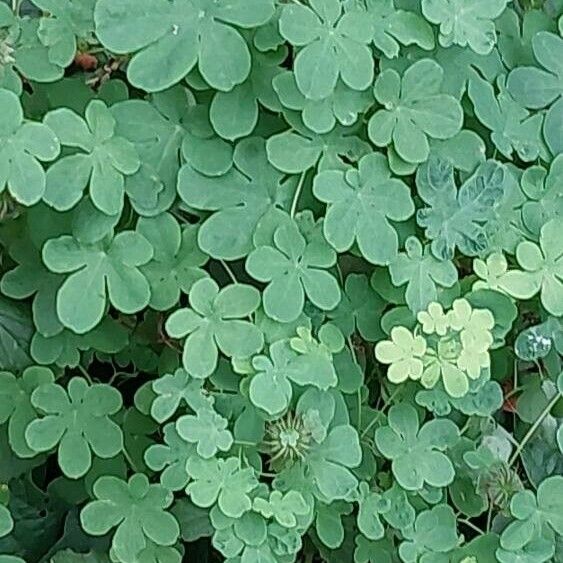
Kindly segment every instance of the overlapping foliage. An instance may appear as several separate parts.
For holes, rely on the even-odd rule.
[[[341,562],[368,563],[538,563],[563,560],[563,2],[558,0],[13,0],[0,6],[0,563],[53,562],[177,563],[182,560],[239,563]]]

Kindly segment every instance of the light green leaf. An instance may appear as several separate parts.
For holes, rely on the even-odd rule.
[[[219,350],[229,357],[247,358],[259,351],[263,345],[263,335],[255,325],[242,319],[256,310],[260,302],[259,292],[251,286],[239,284],[227,286],[221,290],[211,278],[203,278],[194,284],[190,292],[191,308],[177,309],[166,321],[166,331],[174,338],[186,338],[183,353],[183,365],[189,374],[197,378],[205,378],[212,374],[217,365]]]
[[[81,525],[88,534],[96,536],[106,535],[111,529],[116,528],[112,541],[112,551],[122,562],[133,562],[146,547],[152,542],[160,546],[171,546],[175,544],[180,534],[178,522],[167,510],[173,502],[173,494],[162,486],[157,484],[150,484],[145,474],[135,473],[127,482],[112,476],[101,476],[94,485],[93,491],[95,498],[82,509],[80,516]]]
[[[324,222],[324,233],[327,240],[338,252],[348,251],[356,240],[363,257],[373,264],[387,265],[398,256],[398,235],[389,221],[406,221],[415,211],[409,188],[400,180],[392,178],[385,159],[382,155],[374,153],[361,158],[358,168],[345,171],[323,171],[315,177],[313,188],[314,196],[329,205]]]
[[[392,471],[399,484],[406,490],[420,490],[426,483],[435,487],[442,487],[451,483],[455,475],[455,471],[450,459],[442,452],[455,445],[459,437],[459,430],[452,421],[446,419],[434,420],[429,421],[420,428],[417,411],[410,405],[405,403],[391,407],[388,417],[388,425],[377,429],[375,433],[375,442],[378,448],[385,457],[392,460]]]
[[[389,269],[393,283],[397,286],[407,285],[405,297],[410,310],[415,314],[422,310],[426,309],[430,302],[438,300],[438,288],[446,288],[451,287],[456,283],[458,276],[454,263],[448,260],[441,261],[432,255],[428,245],[423,249],[422,245],[417,237],[409,237],[405,243],[405,253],[400,253],[394,261],[390,263]]]
[[[125,176],[136,174],[140,166],[140,159],[133,145],[122,137],[115,135],[115,120],[106,105],[101,100],[93,100],[85,109],[85,120],[68,108],[61,108],[48,113],[45,117],[45,122],[56,134],[62,145],[80,149],[80,152],[62,158],[50,167],[47,173],[47,182],[44,197],[45,202],[59,211],[65,211],[75,206],[80,200],[85,189],[89,184],[89,194],[93,204],[106,215],[114,215],[121,212],[124,204]]]
[[[122,406],[121,394],[116,389],[104,384],[89,385],[84,379],[76,377],[71,379],[66,390],[60,385],[52,382],[35,387],[31,395],[31,404],[41,416],[31,421],[25,431],[25,439],[29,447],[36,452],[45,452],[57,447],[58,463],[64,474],[74,479],[84,476],[92,465],[92,453],[101,458],[106,459],[116,456],[123,449],[123,437],[122,430],[110,417],[118,412]]]
[[[62,324],[80,335],[92,329],[101,321],[108,301],[121,311],[128,314],[139,311],[148,305],[151,293],[149,283],[138,267],[149,262],[154,253],[152,247],[142,235],[133,231],[124,231],[113,237],[109,236],[99,242],[92,244],[82,244],[73,236],[64,236],[47,241],[43,248],[43,261],[51,272],[68,275],[57,293],[57,312]]]
[[[133,0],[127,0],[116,4],[110,1],[102,0],[97,2],[95,12],[96,34],[104,46],[115,53],[135,53],[128,67],[128,78],[133,85],[148,91],[160,91],[178,82],[190,72],[198,62],[200,72],[210,85],[221,91],[228,91],[245,80],[250,72],[251,61],[248,47],[240,32],[232,26],[252,27],[266,23],[275,10],[272,0],[252,0],[251,4],[242,0],[229,1],[199,0],[195,3],[186,3],[182,1],[146,0],[141,4]]]
[[[38,202],[44,194],[46,182],[45,173],[39,161],[47,162],[55,160],[59,154],[60,148],[59,140],[53,131],[46,125],[39,123],[24,121],[23,111],[18,97],[12,92],[4,89],[0,89],[0,106],[4,108],[0,122],[0,192],[7,188],[16,201],[26,206],[30,206]]]
[[[381,148],[392,144],[398,155],[407,162],[420,163],[426,161],[430,151],[429,138],[444,140],[455,136],[461,130],[463,122],[463,111],[458,101],[451,95],[444,93],[443,84],[444,72],[441,66],[431,59],[423,59],[410,66],[401,76],[395,70],[387,69],[380,74],[375,82],[374,91],[375,98],[384,108],[377,111],[370,120],[368,126],[368,134],[373,143]]]
[[[422,0],[422,10],[426,19],[432,23],[440,25],[439,41],[442,46],[447,47],[454,45],[467,46],[477,53],[484,55],[490,53],[496,42],[496,36],[494,20],[502,14],[509,0],[478,0],[468,3],[463,0]]]
[[[324,310],[330,310],[337,306],[341,296],[337,281],[327,270],[336,262],[335,252],[324,241],[316,240],[309,242],[303,237],[294,221],[290,221],[279,227],[274,234],[273,246],[260,246],[250,253],[246,261],[246,268],[250,275],[257,280],[268,284],[263,294],[263,303],[266,314],[275,320],[283,322],[291,322],[299,316],[305,304],[305,295],[315,305]]]

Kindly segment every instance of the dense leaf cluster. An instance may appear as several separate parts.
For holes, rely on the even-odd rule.
[[[563,2],[558,0],[13,0],[0,6],[0,563],[178,563],[182,561],[244,563],[539,563],[563,559]]]

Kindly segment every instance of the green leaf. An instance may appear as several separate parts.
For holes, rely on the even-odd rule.
[[[152,388],[156,395],[151,405],[151,415],[157,422],[161,423],[171,418],[183,402],[193,410],[196,411],[212,407],[213,403],[213,399],[206,395],[205,391],[202,387],[202,381],[191,377],[184,369],[179,368],[172,374],[166,374],[156,380],[152,384]]]
[[[394,326],[390,331],[391,340],[382,340],[377,343],[375,349],[375,355],[377,360],[385,364],[390,364],[387,374],[387,378],[393,383],[397,384],[402,383],[408,379],[419,380],[422,375],[424,367],[424,361],[427,350],[427,345],[423,336],[412,334],[405,326]]]
[[[399,529],[410,528],[414,524],[416,513],[409,500],[407,493],[395,482],[394,482],[391,488],[383,493],[383,498],[389,503],[389,509],[382,513],[382,518],[394,528]]]
[[[380,317],[386,302],[371,287],[365,275],[351,274],[346,277],[342,298],[337,308],[329,312],[328,316],[346,337],[351,336],[356,329],[365,340],[372,341],[378,340],[384,335],[380,326]]]
[[[543,225],[541,230],[539,246],[531,241],[521,242],[517,249],[517,260],[523,271],[515,270],[507,273],[504,277],[505,290],[511,295],[520,299],[528,299],[537,293],[541,292],[541,302],[547,311],[556,316],[563,316],[563,251],[559,235],[562,227],[561,221],[556,218]]]
[[[116,389],[104,384],[89,385],[84,379],[76,377],[70,380],[67,390],[60,385],[53,382],[43,384],[35,388],[31,396],[31,404],[41,416],[31,421],[25,430],[25,440],[33,452],[44,452],[57,448],[59,466],[65,475],[74,479],[84,476],[92,465],[92,453],[101,458],[106,459],[116,456],[123,449],[123,439],[122,430],[110,417],[118,412],[122,406],[121,394]]]
[[[461,130],[463,121],[463,111],[458,101],[452,96],[444,93],[443,86],[444,71],[440,65],[431,59],[425,59],[416,62],[407,69],[402,76],[392,69],[386,69],[378,77],[374,86],[375,99],[385,108],[377,111],[370,120],[368,126],[368,133],[371,140],[377,147],[384,147],[392,144],[398,155],[407,162],[418,163],[426,161],[430,153],[429,139],[447,139],[455,136]]]
[[[359,10],[353,10],[343,13],[339,0],[318,0],[309,6],[292,4],[284,7],[280,18],[279,27],[281,35],[296,47],[300,47],[294,62],[295,77],[298,88],[307,99],[320,100],[329,96],[335,88],[339,77],[349,87],[356,90],[364,90],[369,87],[373,80],[374,71],[372,57],[368,45],[372,38],[372,27]]]
[[[67,108],[61,108],[48,113],[45,117],[45,122],[55,133],[63,146],[71,147],[79,150],[73,154],[60,159],[48,169],[44,201],[59,211],[65,211],[72,208],[79,202],[86,187],[89,186],[89,196],[95,207],[107,215],[114,215],[121,212],[124,204],[125,184],[125,176],[134,174],[140,168],[140,159],[133,145],[125,138],[115,135],[115,120],[107,106],[101,100],[93,100],[85,109],[85,120]]]
[[[180,167],[180,148],[196,143],[205,150],[214,149],[214,162],[210,164],[206,155],[190,150],[190,161],[199,168],[210,169],[216,173],[217,168],[222,173],[230,167],[232,162],[232,150],[219,139],[215,137],[207,116],[196,107],[193,95],[186,89],[179,86],[154,95],[150,102],[138,99],[123,101],[112,106],[111,111],[116,120],[116,134],[132,142],[141,160],[141,166],[135,174],[125,177],[125,189],[129,200],[137,212],[144,216],[154,216],[168,209],[176,198],[177,173]]]
[[[25,437],[26,428],[36,417],[36,411],[31,399],[32,393],[42,385],[54,382],[54,375],[50,369],[42,367],[30,367],[25,370],[20,378],[16,378],[12,373],[0,372],[0,397],[2,397],[2,405],[0,409],[0,423],[8,423],[8,439],[13,452],[22,458],[34,457],[37,453],[29,447]]]
[[[183,438],[176,429],[175,424],[171,423],[164,426],[164,444],[156,443],[149,446],[145,452],[144,456],[147,466],[154,471],[160,472],[160,482],[162,486],[171,491],[179,491],[185,488],[189,480],[189,476],[186,467],[189,460],[196,455],[196,449],[194,445]]]
[[[121,2],[117,5],[111,1],[99,0],[96,4],[95,14],[96,34],[104,46],[115,53],[135,53],[128,67],[128,78],[133,85],[148,91],[160,91],[178,82],[190,72],[197,62],[201,74],[211,86],[222,91],[228,91],[245,80],[250,72],[251,61],[248,46],[234,26],[252,27],[266,23],[275,10],[272,0],[245,2],[240,0],[226,1],[200,0],[196,3],[161,0],[144,0],[141,4],[132,0]]]
[[[375,541],[370,541],[361,535],[357,535],[355,539],[356,547],[354,554],[354,563],[373,563],[377,562],[386,563],[391,563],[392,559],[392,550],[390,544],[386,539]]]
[[[448,260],[441,261],[431,254],[429,246],[423,247],[420,241],[415,237],[409,237],[405,243],[405,253],[400,253],[397,258],[388,266],[394,286],[400,286],[407,284],[405,298],[410,310],[415,314],[422,310],[426,309],[430,302],[438,300],[438,288],[450,288],[456,283],[458,275],[453,262]]]
[[[338,122],[341,126],[350,126],[356,123],[360,114],[367,110],[371,103],[371,97],[368,90],[360,91],[349,88],[339,79],[332,93],[328,96],[320,100],[311,100],[300,92],[293,72],[286,71],[275,76],[272,83],[274,89],[278,96],[281,103],[284,107],[294,111],[300,111],[304,125],[315,133],[322,134],[330,132]]]
[[[534,59],[532,41],[535,34],[541,31],[554,31],[556,27],[555,23],[545,11],[535,9],[525,11],[521,16],[509,6],[495,23],[499,34],[497,43],[504,63],[510,69],[520,65],[534,65]]]
[[[251,509],[252,504],[249,494],[258,485],[253,470],[249,467],[242,469],[237,458],[232,457],[225,459],[216,459],[204,460],[197,458],[190,459],[187,466],[188,473],[193,479],[185,491],[190,495],[192,501],[198,506],[207,508],[216,504],[226,517],[238,518]]]
[[[210,409],[201,409],[196,412],[196,415],[185,415],[179,418],[176,423],[177,431],[180,437],[190,443],[195,443],[197,454],[204,459],[208,459],[214,457],[218,451],[228,452],[233,444],[233,436],[227,428],[229,421]]]
[[[289,483],[296,477],[300,490],[310,490],[320,502],[329,503],[336,500],[348,499],[359,484],[352,470],[361,464],[362,454],[357,431],[344,420],[338,421],[334,408],[334,402],[329,399],[328,393],[311,389],[303,394],[297,404],[296,411],[309,428],[313,439],[311,446],[302,460],[282,471],[278,477],[280,484]],[[294,482],[290,488],[298,486]]]
[[[429,510],[425,510],[418,515],[414,526],[404,531],[405,540],[399,547],[400,558],[407,563],[436,559],[440,553],[448,553],[457,545],[458,539],[455,516],[453,510],[448,505],[440,504]]]
[[[468,92],[478,118],[491,132],[491,139],[499,151],[508,158],[512,158],[514,149],[522,160],[527,162],[536,160],[542,149],[542,142],[541,133],[543,121],[540,114],[531,115],[527,110],[514,101],[506,89],[504,76],[497,79],[498,96],[496,95],[492,84],[476,75],[470,79]]]
[[[0,504],[0,537],[5,536],[11,532],[13,528],[13,521],[10,513],[8,509],[4,506]]]
[[[166,331],[174,338],[183,338],[187,336],[183,349],[183,364],[188,373],[197,378],[205,378],[212,374],[217,365],[219,350],[229,357],[247,358],[261,350],[263,343],[263,336],[259,329],[250,322],[241,319],[249,315],[258,308],[260,301],[260,293],[250,285],[234,284],[220,290],[217,284],[211,278],[203,278],[194,284],[190,292],[190,301],[192,308],[177,309],[166,321]]]
[[[373,24],[373,44],[378,49],[388,58],[394,58],[399,55],[401,46],[415,45],[425,50],[431,50],[434,46],[434,35],[431,27],[415,10],[407,9],[397,9],[395,0],[368,0],[364,3],[360,0],[347,0],[352,9],[366,10],[366,16]]]
[[[306,515],[309,511],[309,506],[301,494],[296,491],[290,491],[284,494],[278,491],[272,491],[268,499],[255,498],[253,502],[253,509],[261,514],[266,518],[272,518],[282,526],[289,528],[295,527],[298,521],[298,517]]]
[[[539,485],[536,498],[532,492],[528,490],[516,493],[511,499],[510,508],[512,514],[516,519],[501,533],[500,544],[503,549],[512,551],[520,549],[532,541],[541,530],[544,524],[550,526],[557,534],[561,535],[563,531],[562,507],[561,503],[563,488],[563,476],[554,476],[546,479]]]
[[[288,406],[293,394],[293,389],[290,381],[291,373],[291,363],[298,355],[282,340],[272,344],[270,348],[270,357],[264,356],[258,356],[254,358],[252,364],[257,373],[251,378],[249,389],[249,398],[255,406],[262,409],[271,415],[282,413]]]
[[[264,310],[269,317],[281,322],[292,322],[300,315],[305,304],[305,295],[316,306],[324,310],[331,310],[339,303],[341,295],[337,280],[326,270],[335,264],[336,256],[333,250],[322,240],[306,241],[293,220],[277,228],[274,234],[272,246],[260,246],[250,253],[246,261],[246,269],[254,279],[268,284],[263,295]]]
[[[526,227],[537,236],[540,232],[542,226],[550,220],[562,215],[561,192],[561,182],[563,178],[563,157],[557,156],[552,162],[548,173],[542,166],[532,166],[523,173],[521,180],[521,187],[528,200],[522,207],[522,219]]]
[[[174,217],[166,212],[153,218],[141,218],[137,225],[137,230],[149,243],[154,249],[152,260],[140,268],[149,282],[151,294],[149,305],[158,310],[165,310],[169,309],[178,303],[182,293],[188,294],[194,283],[208,274],[201,268],[207,263],[207,257],[199,248],[197,244],[197,229],[188,224],[182,228]]]
[[[224,175],[217,178],[212,178],[200,173],[188,164],[181,168],[178,179],[178,191],[183,201],[192,208],[215,212],[202,225],[198,233],[198,243],[201,249],[215,258],[234,260],[247,255],[253,248],[252,239],[259,222],[271,217],[276,218],[287,205],[294,188],[291,181],[284,181],[284,176],[268,163],[264,140],[254,137],[240,142],[235,149],[234,158],[235,167]]]
[[[509,91],[516,101],[529,108],[534,109],[549,108],[545,116],[544,131],[545,140],[548,146],[555,155],[562,150],[560,130],[560,114],[563,103],[561,99],[563,92],[562,82],[563,78],[563,70],[560,63],[560,56],[563,51],[563,39],[555,34],[545,31],[539,31],[532,39],[533,52],[536,60],[542,68],[535,66],[524,66],[514,69],[509,75],[507,84]]]
[[[502,14],[509,0],[477,0],[468,5],[462,0],[422,0],[422,10],[426,19],[432,23],[440,25],[439,41],[442,46],[447,47],[454,45],[467,46],[477,53],[484,55],[490,53],[496,42],[496,37],[494,20]]]
[[[444,487],[453,481],[455,474],[454,468],[450,460],[442,451],[455,445],[459,437],[459,430],[451,420],[432,420],[420,427],[417,411],[407,403],[391,407],[388,417],[388,425],[377,429],[375,433],[375,442],[378,448],[385,457],[392,460],[392,471],[399,484],[407,490],[421,490],[425,483],[435,487]]]
[[[76,3],[69,0],[33,0],[33,4],[50,15],[40,19],[37,35],[42,44],[48,48],[48,55],[49,61],[63,68],[70,65],[77,51],[77,38],[81,39],[91,36],[94,30],[94,20],[93,16],[95,0],[85,0],[84,2]]]
[[[384,537],[384,528],[381,522],[379,514],[387,512],[391,506],[380,494],[370,490],[368,484],[364,482],[359,485],[359,509],[357,519],[358,528],[367,539],[374,540],[378,540]]]
[[[279,111],[281,106],[276,96],[275,87],[275,82],[281,71],[279,66],[288,54],[283,47],[272,52],[263,53],[251,47],[252,67],[249,75],[246,81],[227,92],[216,92],[210,105],[210,112],[209,117],[214,129],[222,138],[233,141],[251,134],[257,124],[261,107],[274,111]]]
[[[82,352],[93,350],[100,353],[111,354],[119,353],[127,346],[129,339],[128,331],[122,325],[107,316],[92,330],[82,335],[76,334],[70,330],[65,330],[52,337],[44,337],[41,333],[37,332],[32,336],[30,352],[34,361],[43,365],[53,364],[62,367],[75,367],[79,364]]]
[[[15,52],[13,53],[14,67],[28,79],[40,82],[52,82],[61,79],[64,74],[64,67],[63,67],[50,59],[50,48],[42,43],[39,37],[40,21],[36,18],[23,18],[17,22],[15,34],[17,38],[15,42]]]
[[[82,526],[88,534],[96,536],[106,535],[112,528],[117,528],[112,538],[112,551],[121,561],[128,562],[135,561],[138,555],[152,542],[159,546],[171,546],[176,543],[180,532],[178,522],[167,510],[173,502],[173,494],[160,485],[150,483],[145,475],[136,473],[126,482],[113,476],[104,476],[97,480],[93,490],[95,498],[82,509],[80,516]]]
[[[61,216],[46,206],[41,204],[34,207],[14,225],[14,238],[8,249],[10,256],[16,264],[15,268],[8,271],[3,275],[0,285],[3,294],[16,299],[25,299],[33,296],[32,310],[34,323],[38,331],[47,337],[53,336],[61,332],[63,326],[56,315],[56,293],[64,280],[63,276],[51,273],[42,262],[41,249],[45,241],[49,238],[70,232],[71,227],[68,216]]]
[[[33,325],[29,311],[26,307],[15,303],[0,296],[0,369],[11,370],[17,370],[22,369],[32,364],[29,349],[30,342],[33,330]]]
[[[384,156],[374,153],[364,157],[359,161],[358,170],[352,169],[345,171],[323,171],[315,177],[313,191],[316,197],[328,205],[326,216],[324,222],[324,233],[327,240],[339,253],[349,250],[355,241],[364,257],[373,264],[386,265],[397,257],[399,243],[397,233],[388,221],[405,221],[414,214],[414,206],[409,189],[402,181],[392,178]]]
[[[129,314],[139,311],[148,305],[151,293],[149,283],[138,267],[147,263],[153,257],[153,248],[143,236],[133,231],[122,231],[114,237],[108,236],[102,241],[92,244],[81,243],[73,236],[64,236],[49,240],[44,245],[42,254],[44,262],[51,272],[68,275],[57,293],[57,313],[63,325],[81,335],[94,328],[103,317],[108,299],[118,310]]]
[[[492,219],[495,208],[500,204],[504,194],[505,180],[507,173],[503,165],[492,160],[480,165],[476,172],[457,190],[452,166],[432,158],[418,170],[416,178],[419,195],[428,206],[417,211],[417,223],[425,229],[426,236],[432,241],[432,252],[439,260],[452,260],[456,247],[466,256],[474,256],[486,250],[488,245],[487,222]]]
[[[284,172],[291,174],[302,173],[318,165],[319,170],[330,169],[341,169],[345,167],[343,160],[356,162],[364,155],[371,152],[369,144],[364,141],[356,135],[358,131],[357,127],[344,127],[337,124],[329,133],[316,134],[311,131],[299,120],[291,118],[287,114],[292,129],[271,136],[266,143],[268,158],[275,167]]]
[[[59,154],[60,148],[59,140],[55,134],[47,125],[30,121],[24,121],[23,111],[18,97],[12,92],[4,89],[0,89],[0,104],[5,110],[0,121],[0,184],[0,193],[7,188],[11,196],[18,202],[29,207],[38,202],[44,194],[46,184],[45,173],[40,162],[47,162],[55,160]]]

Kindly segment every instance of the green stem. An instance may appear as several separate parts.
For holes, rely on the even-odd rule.
[[[296,212],[299,198],[301,194],[304,183],[306,172],[303,172],[299,180],[293,199],[290,212],[290,216],[293,218]]]
[[[362,439],[369,431],[378,421],[386,407],[386,406],[390,404],[394,398],[399,392],[401,388],[397,387],[386,401],[384,401],[384,404],[381,409],[374,418],[368,425],[361,434]]]
[[[519,388],[514,388],[504,396],[505,401],[506,400],[509,399],[515,395],[519,393],[523,390],[523,387],[517,387]]]
[[[221,260],[219,261],[231,280],[234,284],[238,284],[239,283],[236,277],[233,272],[225,261]]]
[[[234,443],[236,445],[251,447],[256,447],[257,445],[257,444],[247,441],[239,440],[235,440]]]
[[[459,433],[461,437],[462,437],[469,427],[471,422],[471,419],[470,416],[462,428]]]
[[[77,367],[81,373],[82,373],[89,383],[91,385],[93,385],[93,382],[87,370],[80,364],[78,364]]]
[[[20,10],[23,0],[12,0],[12,10],[16,16],[19,16]]]
[[[486,525],[486,529],[487,533],[490,532],[491,528],[492,518],[492,512],[493,506],[492,502],[489,501],[489,507],[487,515]]]
[[[362,390],[358,389],[357,394],[357,406],[358,412],[357,421],[357,425],[358,431],[361,427],[362,418],[361,415],[361,391]]]
[[[553,408],[560,398],[560,393],[557,393],[550,401],[546,406],[542,412],[530,428],[516,449],[509,461],[509,466],[512,466],[522,452],[524,448],[529,441],[533,436],[545,417],[548,415],[552,408]]]
[[[132,470],[136,473],[139,473],[139,471],[129,454],[126,449],[127,448],[123,448],[123,454],[126,460],[130,466]]]
[[[481,535],[485,535],[485,532],[477,526],[473,524],[473,523],[466,519],[459,519],[458,521],[463,524],[467,526]]]
[[[348,337],[347,338],[347,343],[349,348],[355,364],[359,366],[359,363],[356,356],[356,352],[354,347],[350,336]]]

